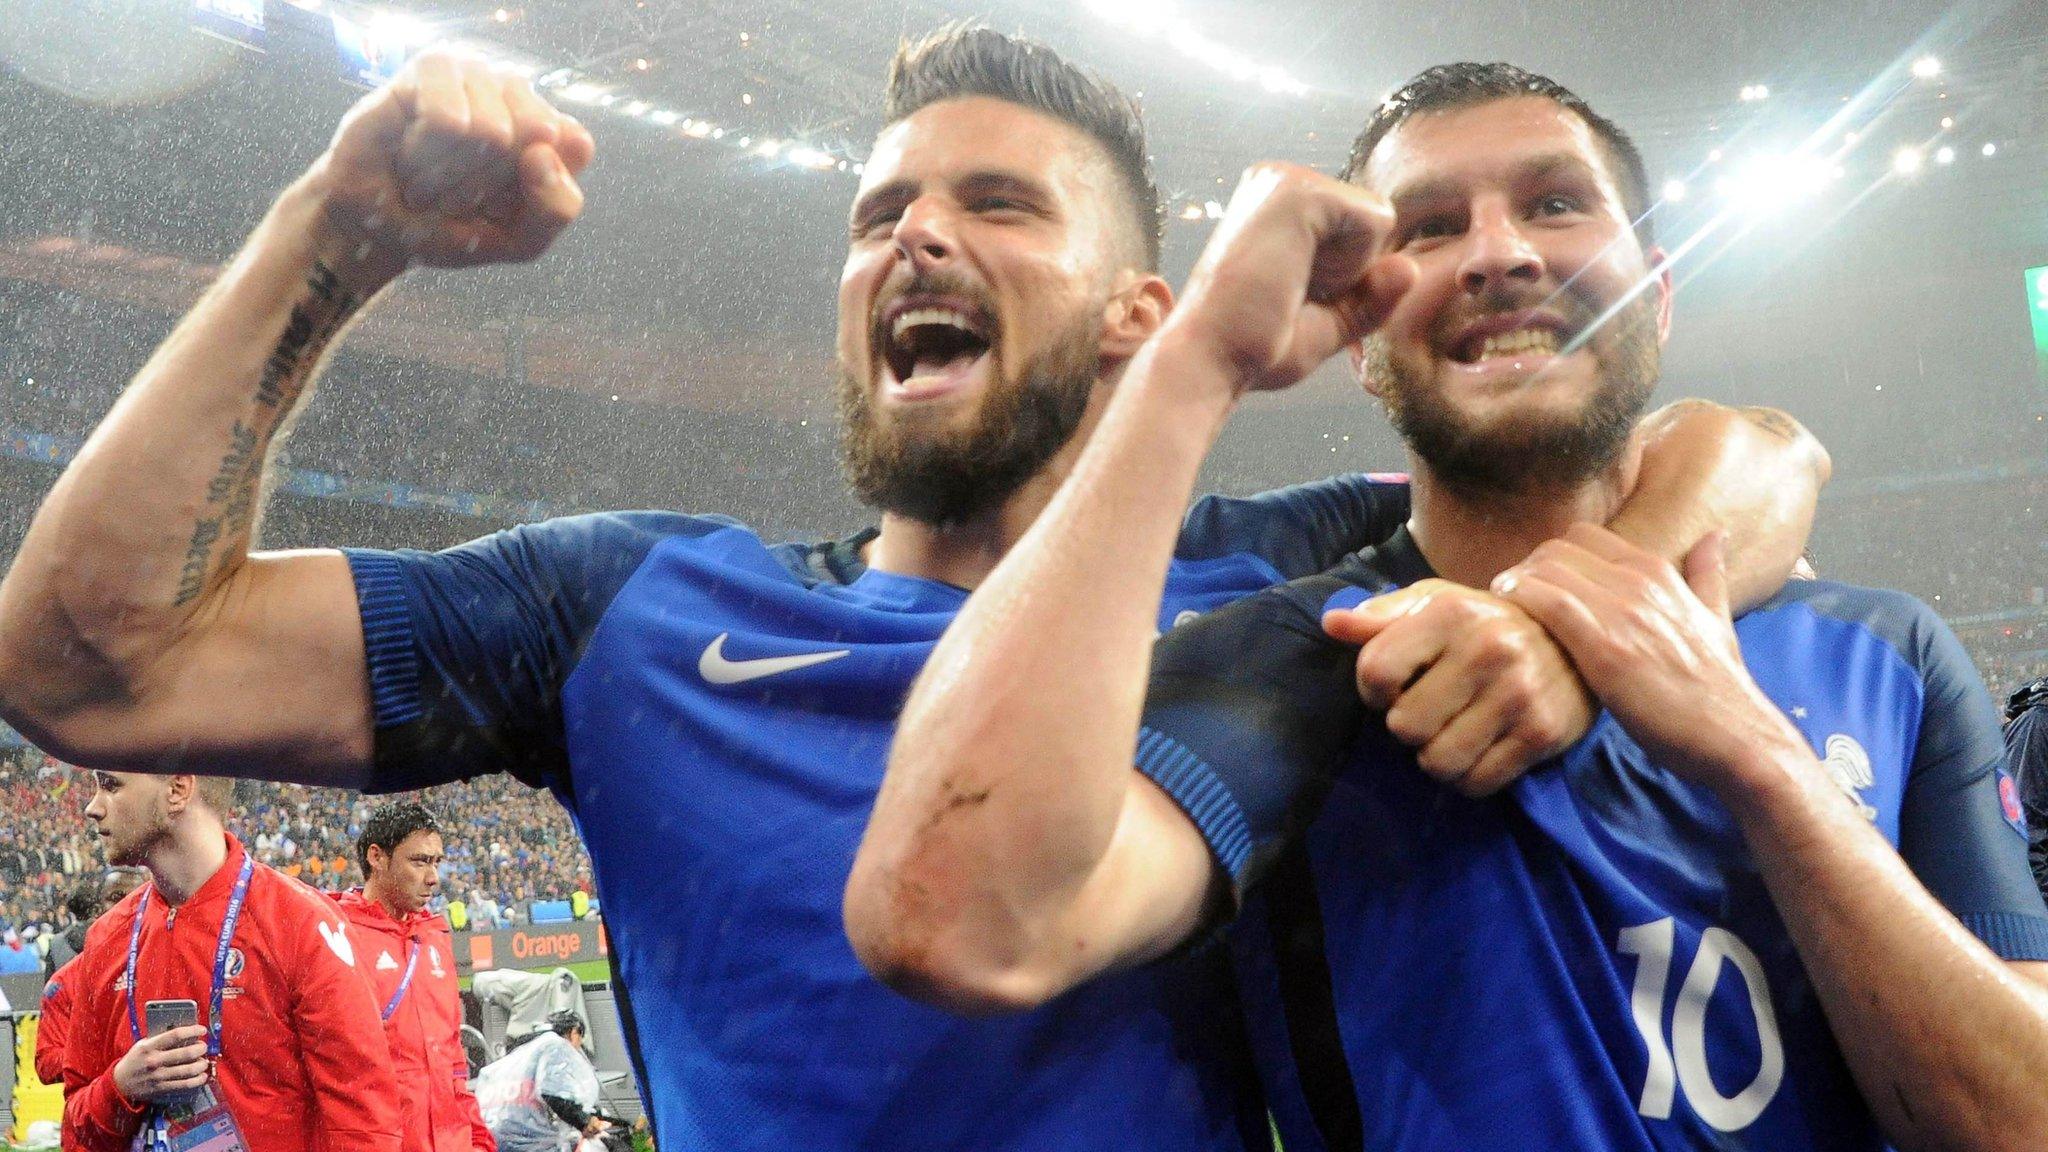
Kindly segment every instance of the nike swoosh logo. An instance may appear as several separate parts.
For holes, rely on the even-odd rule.
[[[779,657],[733,660],[724,657],[723,648],[729,633],[720,633],[705,650],[699,660],[698,669],[704,680],[715,685],[736,684],[820,664],[850,655],[850,650],[844,649]]]

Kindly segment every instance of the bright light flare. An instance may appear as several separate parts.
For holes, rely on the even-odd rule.
[[[1942,71],[1942,66],[1939,60],[1932,56],[1923,56],[1914,60],[1911,65],[1911,74],[1917,79],[1932,79],[1938,77]]]
[[[1918,173],[1924,167],[1924,154],[1918,148],[1902,147],[1893,153],[1892,168],[1894,173],[1903,176],[1910,176]]]
[[[1663,184],[1661,192],[1663,201],[1674,203],[1682,202],[1686,197],[1688,190],[1687,186],[1682,180],[1670,179]]]
[[[1750,159],[1734,174],[1717,183],[1717,189],[1744,212],[1754,216],[1774,215],[1817,195],[1836,179],[1836,167],[1826,159],[1802,154],[1769,154]]]
[[[1956,155],[1953,147],[1943,146],[1936,151],[1934,159],[1937,164],[1945,165],[1952,164]]]

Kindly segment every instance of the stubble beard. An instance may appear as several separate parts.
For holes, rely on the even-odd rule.
[[[1510,496],[1536,491],[1574,489],[1617,464],[1656,384],[1660,367],[1656,301],[1645,294],[1624,307],[1610,322],[1610,352],[1598,353],[1597,388],[1573,416],[1537,421],[1503,421],[1487,427],[1475,427],[1445,396],[1433,380],[1434,363],[1413,367],[1393,358],[1383,337],[1367,341],[1365,355],[1368,377],[1382,383],[1382,398],[1394,427],[1439,483],[1467,497]]]
[[[1019,367],[1015,380],[1003,379],[993,358],[989,366],[991,378],[967,427],[930,433],[887,423],[876,407],[871,381],[880,368],[839,365],[838,404],[841,426],[841,457],[849,484],[864,503],[941,529],[967,523],[999,507],[1034,477],[1070,442],[1083,420],[1099,377],[1100,307],[1084,311],[1039,354]]]

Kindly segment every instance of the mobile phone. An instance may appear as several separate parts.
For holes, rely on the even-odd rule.
[[[195,1001],[189,999],[150,1000],[145,1004],[146,1035],[154,1036],[172,1029],[195,1025],[198,1021],[198,1007]]]

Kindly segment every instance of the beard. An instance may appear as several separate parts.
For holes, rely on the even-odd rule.
[[[842,362],[839,371],[838,405],[841,422],[841,457],[850,486],[866,504],[940,528],[966,523],[999,506],[1035,476],[1071,441],[1084,418],[1100,376],[1100,307],[1085,310],[1040,353],[1021,365],[1013,381],[999,375],[991,345],[988,388],[965,428],[927,431],[890,424],[877,409],[869,377]]]
[[[139,867],[147,865],[150,852],[169,835],[170,821],[162,813],[153,811],[139,820],[138,826],[126,832],[108,836],[103,839],[102,846],[107,865],[117,867]]]
[[[1657,382],[1660,364],[1656,301],[1646,293],[1624,307],[1609,323],[1609,349],[1604,352],[1589,343],[1597,358],[1595,393],[1574,413],[1561,417],[1500,421],[1489,427],[1474,426],[1446,397],[1433,378],[1433,364],[1417,368],[1394,359],[1383,337],[1368,339],[1365,352],[1368,378],[1382,382],[1382,397],[1394,427],[1439,482],[1454,491],[1473,496],[1516,494],[1534,489],[1575,487],[1595,478],[1618,462]]]

